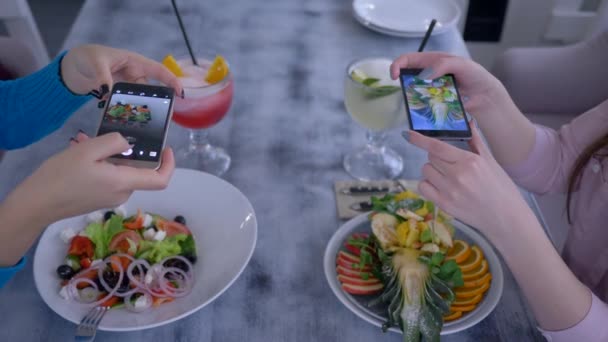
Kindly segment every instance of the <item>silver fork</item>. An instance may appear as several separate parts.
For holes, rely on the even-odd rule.
[[[98,326],[105,314],[109,309],[109,307],[98,306],[90,310],[81,321],[77,328],[75,339],[75,341],[85,341],[90,342],[94,340],[96,332]]]

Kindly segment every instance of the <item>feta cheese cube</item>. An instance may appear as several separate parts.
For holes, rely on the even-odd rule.
[[[150,301],[147,296],[141,296],[135,301],[134,306],[135,308],[139,309],[143,309],[148,307],[151,305]]]
[[[150,272],[148,272],[144,278],[144,282],[148,285],[149,285],[153,282],[154,278],[152,273]]]
[[[61,231],[60,236],[61,240],[65,243],[69,243],[76,234],[74,230],[70,227],[66,227]]]
[[[67,286],[63,286],[60,290],[59,292],[59,296],[65,300],[70,300],[67,288]]]
[[[154,236],[154,240],[159,241],[160,241],[164,240],[166,236],[166,232],[162,230],[160,230],[156,232]]]
[[[151,226],[153,221],[153,217],[150,215],[149,214],[145,214],[143,224],[144,228],[145,226],[146,228]]]
[[[113,209],[114,212],[119,215],[123,217],[127,217],[127,209],[125,205],[123,204]]]
[[[143,234],[144,239],[147,240],[154,240],[154,239],[156,232],[154,229],[150,228],[151,229],[147,229]]]

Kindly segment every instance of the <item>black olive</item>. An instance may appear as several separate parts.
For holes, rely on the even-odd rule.
[[[185,256],[187,260],[188,259],[192,264],[195,264],[197,260],[197,256],[192,254],[190,255]]]
[[[104,221],[106,221],[110,220],[113,215],[115,215],[115,212],[113,211],[108,211],[104,213]]]
[[[140,273],[140,268],[142,269],[144,274],[147,273],[147,268],[145,266],[141,265],[140,267],[134,267],[132,273],[134,275],[139,275]]]
[[[57,273],[61,279],[68,280],[72,278],[76,273],[73,268],[67,265],[62,265],[57,268]]]
[[[116,287],[117,284],[119,279],[119,273],[112,271],[104,271],[103,274],[103,278],[109,287],[112,288]]]
[[[169,259],[164,263],[164,267],[174,267],[179,269],[185,272],[187,272],[189,271],[189,267],[188,266],[184,261],[177,259]]]
[[[181,215],[179,215],[174,218],[174,221],[183,225],[186,225],[186,219]]]
[[[130,282],[129,278],[125,275],[124,275],[120,286],[117,291],[121,293],[122,293],[126,292],[130,290]]]

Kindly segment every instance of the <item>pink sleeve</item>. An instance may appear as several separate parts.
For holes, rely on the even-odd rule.
[[[589,311],[583,320],[570,328],[558,331],[548,331],[538,328],[546,339],[550,342],[559,342],[586,341],[590,342],[597,341],[608,341],[608,305],[592,294],[592,303]]]
[[[569,123],[565,125],[558,131],[540,125],[536,125],[535,144],[525,161],[519,164],[502,166],[517,184],[528,190],[539,194],[550,193],[563,193],[567,191],[568,179],[572,168],[577,159],[584,149],[600,137],[608,133],[608,100],[579,116]]]

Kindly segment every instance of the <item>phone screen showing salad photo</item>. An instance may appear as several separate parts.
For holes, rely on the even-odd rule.
[[[109,102],[104,111],[98,135],[114,132],[121,133],[133,147],[126,151],[111,158],[118,159],[147,162],[158,163],[163,148],[167,130],[171,117],[174,89],[163,87],[138,84],[117,83],[112,90]]]
[[[449,74],[432,80],[426,80],[416,77],[421,69],[402,69],[400,77],[411,129],[428,136],[447,139],[469,139],[471,135],[469,124],[456,85],[456,81],[453,75]]]

